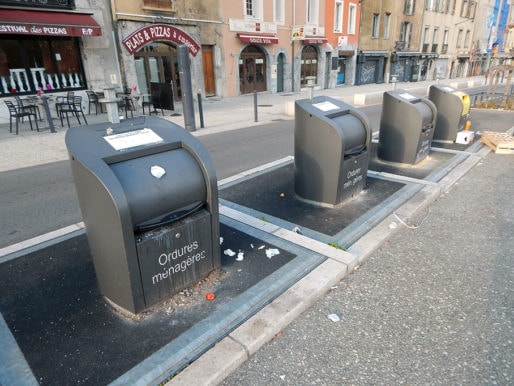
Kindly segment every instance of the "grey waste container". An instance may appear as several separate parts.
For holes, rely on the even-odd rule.
[[[101,293],[116,305],[132,313],[137,313],[168,298],[175,293],[203,278],[220,265],[218,196],[216,175],[209,154],[199,140],[175,124],[158,117],[140,117],[136,119],[117,124],[103,123],[69,129],[65,138],[76,188],[99,286]]]
[[[369,154],[371,139],[371,130],[367,117],[353,107],[338,100],[324,96],[317,96],[312,99],[296,100],[295,105],[295,129],[294,133],[295,193],[299,198],[319,206],[335,207],[358,193],[365,187],[369,160]]]
[[[402,89],[384,92],[380,123],[379,140],[377,154],[380,159],[387,161],[410,164],[415,164],[423,160],[429,153],[432,140],[437,113],[435,105],[431,101],[426,98],[416,96]]]
[[[428,97],[435,105],[437,109],[437,119],[433,137],[433,140],[450,141],[455,142],[458,132],[463,130],[468,129],[470,108],[470,99],[468,94],[456,90],[449,86],[443,85],[431,85],[429,89],[429,93]]]

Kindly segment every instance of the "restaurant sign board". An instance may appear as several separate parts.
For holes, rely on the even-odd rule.
[[[131,33],[130,35],[123,39],[122,43],[130,54],[132,54],[140,49],[147,44],[156,41],[167,41],[175,43],[178,45],[186,45],[191,55],[196,56],[201,48],[196,41],[187,33],[168,24],[152,24],[150,25],[144,26]]]

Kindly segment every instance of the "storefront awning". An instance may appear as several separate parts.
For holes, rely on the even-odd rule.
[[[278,39],[276,35],[266,34],[252,34],[238,33],[238,36],[241,41],[241,42],[245,43],[262,44],[278,44]]]
[[[327,42],[327,38],[323,36],[305,36],[303,40],[303,43],[306,44],[323,44]]]
[[[0,13],[0,34],[22,34],[38,36],[101,36],[102,32],[100,27],[90,14],[66,12],[35,11],[31,10],[3,9]]]

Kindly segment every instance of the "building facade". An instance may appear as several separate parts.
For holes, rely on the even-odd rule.
[[[325,51],[330,53],[330,71],[327,71],[329,78],[327,82],[327,88],[333,88],[344,84],[353,85],[355,80],[356,58],[360,25],[360,14],[361,2],[357,0],[326,0],[326,12],[325,34],[327,38],[327,44]]]
[[[199,93],[203,96],[216,96],[222,87],[218,75],[222,70],[219,59],[221,54],[222,40],[222,23],[218,1],[201,0],[182,2],[155,0],[144,0],[134,1],[112,0],[112,17],[117,47],[118,58],[122,75],[121,83],[125,88],[137,89],[140,94],[149,95],[152,89],[160,89],[165,100],[161,101],[164,107],[172,108],[174,101],[181,99],[182,92],[179,73],[177,48],[182,44],[188,47],[191,69],[192,87],[194,94]]]
[[[113,49],[110,18],[108,4],[102,1],[70,0],[47,0],[24,2],[9,0],[0,0],[0,98],[6,98],[44,92],[58,93],[72,90],[79,92],[107,82],[106,74],[119,74],[115,60],[105,60],[112,56]],[[4,103],[0,109],[6,115]],[[102,67],[105,71],[95,71]]]

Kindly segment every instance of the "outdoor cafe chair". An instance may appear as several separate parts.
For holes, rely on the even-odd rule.
[[[36,104],[28,104],[22,99],[17,95],[14,96],[17,102],[18,106],[18,110],[23,111],[27,111],[35,113],[37,113],[39,120],[42,120],[40,110],[38,105]]]
[[[10,119],[10,131],[12,134],[12,123],[14,118],[16,121],[16,135],[18,135],[19,120],[25,118],[23,117],[28,117],[31,129],[33,131],[32,121],[31,117],[34,116],[37,132],[39,129],[37,122],[37,117],[35,112],[27,110],[26,111],[22,110],[16,106],[10,101],[5,100],[5,103],[9,109]]]
[[[86,125],[87,123],[86,118],[82,108],[82,96],[74,96],[67,99],[67,103],[62,103],[59,109],[59,117],[61,121],[61,127],[63,124],[63,117],[65,114],[67,122],[69,128],[70,124],[68,114],[69,113],[73,114],[77,119],[79,126],[81,123],[80,116],[81,114],[83,118]]]

